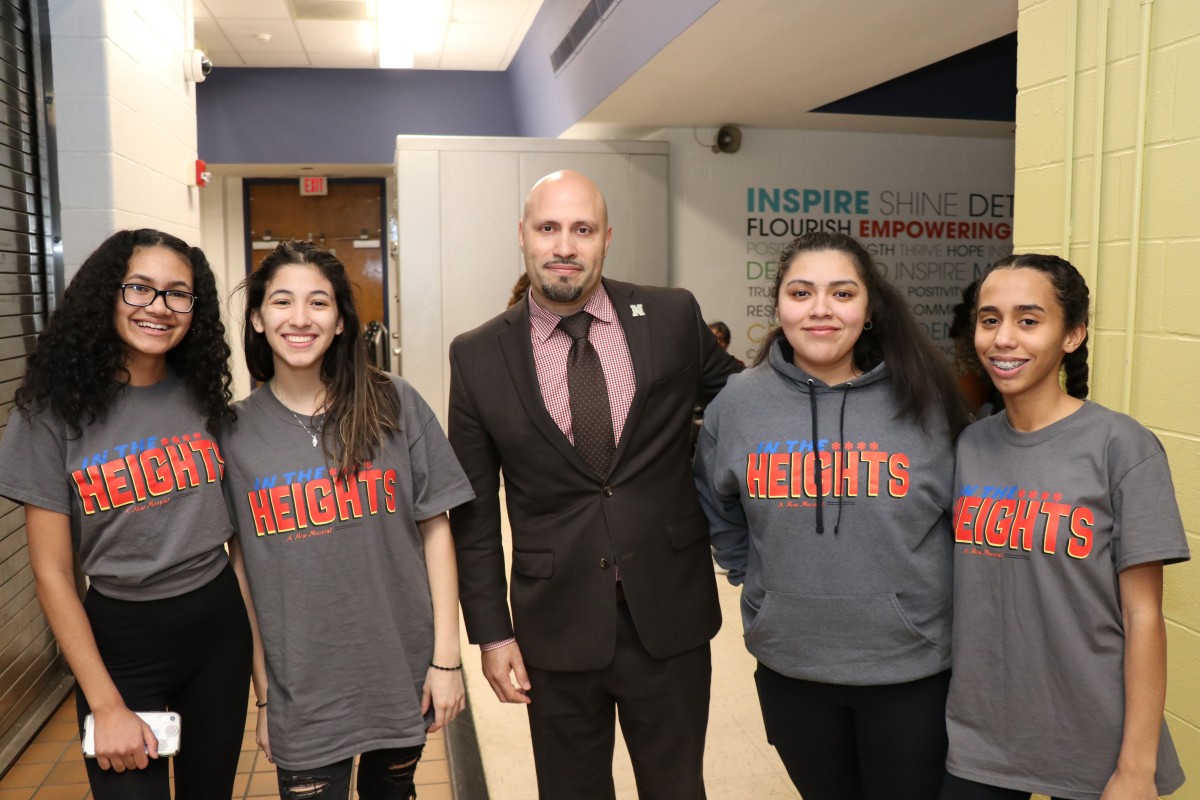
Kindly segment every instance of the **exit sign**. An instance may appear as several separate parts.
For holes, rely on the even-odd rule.
[[[328,187],[327,178],[323,176],[308,176],[300,178],[300,195],[328,195]]]

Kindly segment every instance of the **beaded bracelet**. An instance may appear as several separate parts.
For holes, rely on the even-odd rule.
[[[459,671],[463,668],[461,664],[457,666],[453,667],[448,667],[440,666],[431,662],[430,667],[442,671]]]

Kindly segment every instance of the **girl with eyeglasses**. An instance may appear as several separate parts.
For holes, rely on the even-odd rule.
[[[213,435],[231,420],[228,357],[214,275],[202,251],[167,233],[144,229],[114,233],[83,263],[48,322],[29,361],[0,449],[0,494],[24,505],[29,555],[40,605],[77,682],[76,701],[80,724],[90,712],[95,721],[95,755],[86,765],[93,798],[167,800],[170,796],[168,763],[150,726],[134,713],[169,710],[179,713],[183,728],[180,753],[174,757],[176,799],[230,797],[243,735],[252,642],[246,607],[224,546],[232,534],[221,491],[223,462]],[[91,580],[85,598],[79,599],[75,565]]]

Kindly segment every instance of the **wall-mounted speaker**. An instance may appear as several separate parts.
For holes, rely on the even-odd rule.
[[[742,133],[736,125],[728,124],[719,128],[712,148],[712,152],[717,153],[725,153],[732,154],[737,152],[740,148],[742,137]]]

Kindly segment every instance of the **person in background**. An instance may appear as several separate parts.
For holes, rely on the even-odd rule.
[[[431,409],[405,380],[368,366],[351,285],[342,262],[310,242],[280,242],[246,281],[245,351],[249,371],[261,385],[237,406],[238,420],[222,437],[227,463],[227,494],[239,535],[230,551],[235,565],[247,575],[255,636],[254,685],[259,710],[256,739],[269,760],[276,763],[280,796],[286,800],[348,799],[354,756],[361,755],[356,777],[359,798],[374,800],[415,797],[414,776],[428,734],[447,725],[463,708],[455,558],[446,510],[473,495]]]
[[[602,271],[612,237],[604,197],[594,183],[578,172],[561,171],[540,179],[528,195],[517,232],[531,286],[527,298],[492,320],[456,338],[451,346],[449,437],[478,497],[450,512],[459,563],[462,604],[470,641],[481,645],[483,672],[500,701],[527,704],[539,790],[542,800],[611,800],[615,711],[619,713],[641,800],[699,800],[705,796],[702,764],[710,694],[710,640],[720,626],[720,612],[707,543],[707,530],[688,471],[692,405],[717,393],[737,364],[717,346],[690,292],[603,280]],[[500,470],[504,475],[512,548],[512,584],[506,580],[499,503]]]
[[[230,797],[243,735],[251,656],[251,632],[237,580],[224,547],[233,534],[222,498],[222,458],[213,436],[230,424],[230,373],[215,277],[202,251],[169,234],[145,228],[115,232],[84,261],[49,320],[28,363],[0,450],[0,494],[24,504],[29,556],[42,609],[77,683],[76,703],[81,729],[86,715],[94,715],[95,758],[85,760],[91,795],[99,800],[167,800],[171,795],[167,757],[160,757],[155,733],[135,712],[172,710],[181,716],[181,750],[173,759],[175,794],[178,799]],[[76,562],[91,583],[82,602],[76,589]]]
[[[529,275],[523,271],[514,284],[506,307],[510,308],[524,299],[529,289]]]
[[[962,301],[953,307],[953,317],[948,334],[954,345],[953,368],[968,411],[976,418],[982,418],[997,412],[1003,408],[1003,399],[988,376],[975,353],[974,340],[974,315],[979,283],[978,278],[962,290]]]
[[[772,294],[778,323],[765,340],[755,366],[731,380],[706,411],[694,463],[696,483],[709,522],[715,557],[733,585],[743,585],[741,604],[746,646],[759,662],[755,676],[768,738],[805,800],[934,800],[944,777],[946,693],[950,677],[953,440],[968,421],[947,362],[921,330],[903,297],[884,279],[861,244],[847,235],[817,232],[795,238],[782,251]]]
[[[723,322],[717,321],[709,324],[709,328],[712,332],[720,348],[728,352],[731,340],[730,328]],[[697,402],[693,409],[693,424],[691,434],[692,453],[694,453],[702,423],[705,409],[707,404],[703,402]],[[733,356],[739,371],[746,367],[743,361]],[[719,574],[725,574],[725,570],[714,562],[714,573]]]
[[[709,327],[717,341],[718,345],[724,350],[728,351],[731,343],[731,332],[728,326],[724,322],[716,321],[709,324]],[[745,367],[744,362],[734,356],[735,360],[740,366]]]
[[[1164,447],[1151,432],[1129,417],[1088,401],[1087,357],[1089,290],[1075,266],[1057,256],[1026,254],[1001,259],[984,274],[976,303],[974,345],[979,359],[1005,400],[1005,411],[970,426],[959,440],[955,478],[954,635],[953,673],[947,710],[949,750],[942,800],[1022,800],[1034,792],[1071,800],[1150,800],[1177,790],[1185,779],[1164,719],[1167,642],[1162,610],[1163,566],[1190,558]]]

